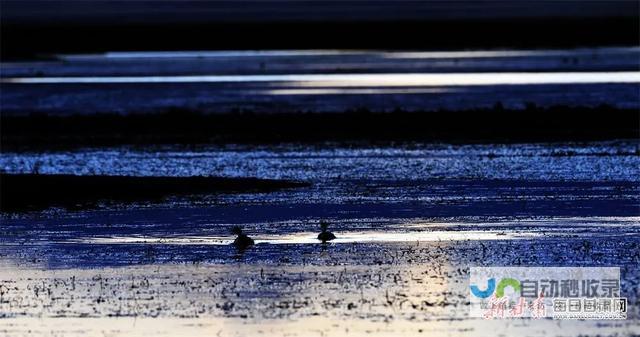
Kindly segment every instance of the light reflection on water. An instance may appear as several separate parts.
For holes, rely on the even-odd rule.
[[[232,261],[232,247],[220,247],[231,242],[216,221],[246,221],[222,206],[203,215],[191,209],[150,218],[158,209],[144,214],[125,211],[66,214],[49,220],[46,216],[2,222],[11,232],[2,244],[3,256],[19,261],[42,261],[47,268],[64,268],[64,281],[78,274],[92,292],[70,291],[70,295],[88,297],[53,301],[63,309],[62,304],[86,305],[86,312],[118,303],[116,296],[102,296],[102,276],[119,279],[107,285],[128,295],[116,286],[131,287],[138,278],[148,278],[163,291],[162,296],[133,298],[152,309],[162,305],[166,313],[160,320],[134,322],[123,330],[127,333],[141,325],[149,336],[159,332],[191,333],[191,328],[205,326],[209,333],[228,323],[234,332],[276,331],[290,333],[309,332],[317,327],[330,327],[339,335],[347,327],[368,335],[371,328],[400,334],[410,329],[452,335],[486,335],[518,326],[520,334],[510,330],[504,334],[529,336],[544,330],[549,334],[608,333],[630,334],[638,325],[637,314],[620,326],[586,322],[527,321],[510,324],[469,320],[458,316],[453,320],[443,319],[445,306],[430,308],[427,314],[418,311],[418,317],[430,317],[427,322],[415,320],[410,307],[375,306],[376,312],[395,316],[391,322],[374,321],[381,316],[357,317],[346,302],[360,303],[363,288],[369,299],[388,299],[389,289],[416,296],[416,304],[425,299],[435,303],[457,301],[445,308],[463,313],[466,292],[445,293],[456,285],[463,286],[466,279],[459,270],[478,263],[505,264],[585,265],[604,264],[625,266],[623,289],[633,297],[638,272],[631,252],[637,252],[638,217],[536,219],[517,223],[462,222],[438,224],[432,229],[420,222],[404,223],[405,231],[366,222],[370,230],[350,229],[336,222],[337,244],[322,252],[305,216],[293,215],[288,208],[285,216],[303,219],[280,229],[271,220],[253,225],[252,230],[269,225],[270,235],[256,235],[257,244],[268,244],[248,251],[243,261],[230,267],[236,274],[219,276],[221,265],[186,267],[186,263]],[[636,143],[579,145],[431,146],[414,148],[334,149],[294,148],[230,149],[209,148],[199,152],[176,149],[144,150],[123,148],[39,154],[1,154],[0,167],[11,172],[30,172],[37,162],[42,173],[161,175],[220,175],[307,179],[341,188],[361,202],[377,196],[392,204],[414,187],[399,180],[442,179],[485,179],[484,194],[471,196],[471,188],[464,184],[449,197],[482,202],[510,189],[504,200],[518,200],[520,191],[507,181],[539,179],[638,182],[639,160]],[[304,316],[280,326],[269,320],[248,328],[246,320],[236,321],[215,317],[178,323],[169,315],[181,313],[178,308],[195,309],[194,302],[182,304],[181,299],[226,305],[226,290],[206,294],[191,286],[208,283],[214,277],[218,285],[235,288],[249,306],[235,306],[240,313],[259,314],[268,306],[280,308],[282,298],[308,296],[323,304],[345,302],[333,311],[334,316],[316,318]],[[35,327],[52,331],[95,331],[96,335],[119,325],[103,316],[99,320],[54,318],[10,323],[29,333]],[[527,196],[529,201],[567,194],[570,188],[580,189],[579,197],[608,199],[638,192],[625,184],[590,187],[566,183],[544,189],[545,195]],[[394,282],[397,270],[381,274],[395,262],[385,258],[387,242],[410,243],[417,241],[432,242],[424,251],[399,245],[388,253],[401,252],[418,261],[401,262],[397,268],[409,285]],[[408,197],[413,204],[398,206],[422,209],[446,199],[429,194],[445,186],[428,183]],[[369,274],[353,270],[362,263],[362,270],[375,272],[387,281],[375,287],[357,287]],[[303,256],[329,266],[312,278],[312,270],[296,259]],[[275,282],[259,283],[263,268],[278,262],[286,266],[277,265]],[[25,299],[40,281],[27,274],[22,281]],[[490,241],[488,261],[479,254],[481,241]],[[372,180],[398,180],[398,184],[377,186]],[[436,241],[450,241],[454,248],[443,250]],[[35,318],[43,315],[42,308],[28,308]],[[380,217],[397,218],[397,210],[393,209]],[[336,275],[335,279],[349,278],[340,283],[322,282]],[[413,278],[428,269],[422,284]],[[499,189],[490,179],[507,179]],[[402,57],[439,57],[435,55],[409,54]],[[343,243],[364,243],[353,250]],[[131,272],[133,263],[141,264],[140,272]],[[543,207],[527,210],[537,217]],[[255,209],[245,207],[239,212],[251,214]],[[560,202],[558,208],[571,209],[570,204]],[[274,293],[278,295],[272,302],[263,299]],[[385,267],[375,270],[378,257]],[[128,265],[113,271],[106,267]],[[186,293],[179,289],[178,284],[185,283]],[[172,250],[170,246],[193,245]],[[70,238],[56,241],[54,235]],[[149,230],[149,235],[132,235]],[[528,192],[541,189],[535,184]],[[348,185],[345,180],[361,180]],[[586,238],[593,246],[583,245]],[[291,202],[291,194],[282,197]],[[613,200],[615,209],[622,207]],[[522,243],[530,238],[534,243]],[[637,303],[636,295],[630,303]]]
[[[557,50],[392,51],[360,50],[315,50],[120,52],[92,55],[59,55],[57,60],[32,62],[0,62],[0,83],[3,87],[3,113],[25,115],[34,112],[61,114],[88,114],[117,111],[122,113],[159,112],[174,108],[220,113],[247,110],[258,112],[290,111],[341,112],[364,107],[372,111],[392,111],[398,108],[409,111],[462,110],[493,107],[498,101],[507,109],[523,109],[529,102],[544,107],[560,105],[594,107],[604,104],[620,108],[631,109],[639,107],[638,86],[640,79],[640,48],[635,47]]]
[[[180,76],[176,75],[168,76],[119,76],[29,77],[13,77],[0,79],[1,83],[26,84],[85,84],[144,83],[288,83],[294,87],[419,87],[507,85],[577,84],[614,83],[640,83],[640,72],[630,71],[620,71],[616,72],[523,72],[455,73],[440,74],[432,73],[399,73],[377,74],[284,74],[262,75],[202,75]]]
[[[256,91],[256,94],[281,95],[351,95],[358,94],[356,95],[379,94],[412,94],[439,93],[452,92],[456,89],[430,88],[369,88],[365,89],[359,88],[318,88],[314,89],[302,88],[293,88],[291,89],[275,89],[260,91]]]
[[[338,237],[330,244],[360,243],[366,244],[456,241],[479,241],[502,240],[568,238],[589,238],[613,236],[637,236],[640,232],[640,217],[628,216],[630,217],[558,217],[513,221],[437,222],[411,221],[388,227],[383,230],[374,226],[369,230],[354,230],[333,232]],[[235,237],[216,235],[173,235],[159,236],[158,235],[130,235],[92,236],[63,240],[59,243],[120,244],[196,245],[230,245]],[[295,244],[299,245],[318,244],[317,233],[305,231],[306,227],[298,226],[295,232],[282,232],[267,234],[260,233],[253,237],[256,244]],[[274,224],[256,224],[260,229]],[[368,219],[361,219],[360,222],[366,223]]]
[[[410,242],[453,241],[531,239],[541,236],[541,233],[530,232],[478,231],[439,231],[417,232],[379,232],[351,232],[344,234],[336,233],[339,237],[332,241],[331,244],[355,243],[377,243]],[[75,243],[106,244],[159,244],[182,245],[228,245],[233,242],[233,238],[223,237],[200,237],[196,236],[182,237],[143,237],[139,236],[115,237],[94,237],[78,241]],[[255,244],[319,244],[316,233],[296,233],[268,237],[260,236],[255,239]]]

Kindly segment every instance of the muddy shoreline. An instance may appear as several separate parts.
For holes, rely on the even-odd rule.
[[[101,201],[150,201],[158,201],[167,196],[249,192],[257,193],[274,191],[281,189],[309,186],[308,183],[283,180],[248,178],[202,177],[145,177],[90,175],[36,174],[9,174],[1,173],[0,178],[2,195],[0,205],[0,212],[14,212],[43,209],[54,206],[58,206],[79,209],[92,206]]]

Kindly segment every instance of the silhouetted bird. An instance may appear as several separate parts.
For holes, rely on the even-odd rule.
[[[325,242],[330,241],[336,238],[334,234],[328,231],[327,230],[328,226],[327,222],[323,220],[323,221],[320,222],[321,230],[323,231],[319,234],[317,238],[323,242],[321,243],[327,243]]]
[[[252,239],[242,232],[242,228],[239,226],[233,226],[231,230],[233,234],[238,236],[237,237],[233,243],[234,246],[240,249],[244,249],[250,247],[248,246],[254,245],[254,240]]]

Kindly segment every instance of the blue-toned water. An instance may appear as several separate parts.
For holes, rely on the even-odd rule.
[[[9,173],[154,176],[212,176],[287,179],[309,182],[311,186],[265,193],[195,195],[129,203],[101,200],[95,205],[0,215],[0,318],[0,334],[56,332],[66,335],[159,331],[185,335],[194,327],[214,333],[222,326],[236,335],[263,333],[274,335],[345,334],[410,334],[558,336],[579,335],[629,336],[639,328],[638,276],[640,261],[640,143],[636,140],[575,143],[459,145],[409,143],[383,145],[359,144],[175,146],[84,148],[68,151],[0,153],[0,169]],[[588,107],[606,104],[620,108],[640,108],[638,47],[559,50],[404,52],[368,51],[156,52],[65,55],[50,61],[0,64],[1,106],[5,115],[39,113],[54,115],[153,112],[179,107],[212,114],[245,109],[260,112],[289,111],[341,112],[357,107],[380,111],[490,108],[498,103],[507,108],[562,105]],[[629,319],[621,322],[483,321],[468,318],[468,271],[475,266],[620,266],[622,292],[629,300]],[[229,245],[234,238],[229,229],[238,224],[258,244],[243,251]],[[338,238],[324,246],[317,239],[321,219]]]
[[[28,243],[55,245],[68,264],[87,263],[82,254],[72,252],[91,243],[105,245],[126,243],[135,248],[137,243],[191,244],[182,249],[181,259],[187,259],[198,244],[228,244],[230,225],[240,225],[266,243],[305,244],[312,243],[319,219],[329,219],[334,230],[355,237],[346,241],[376,241],[437,240],[450,238],[452,234],[462,230],[463,236],[453,236],[454,240],[476,239],[539,239],[548,236],[588,233],[593,236],[637,235],[640,195],[638,142],[633,141],[578,144],[445,145],[431,144],[407,144],[400,146],[368,147],[347,147],[328,144],[315,146],[288,144],[258,147],[242,146],[187,148],[180,147],[85,149],[63,152],[33,153],[2,153],[0,167],[9,173],[28,173],[36,169],[41,174],[194,176],[192,175],[289,179],[309,182],[312,186],[269,193],[251,193],[170,198],[152,203],[122,204],[104,201],[94,210],[69,211],[53,210],[28,215],[4,216],[3,226],[10,235],[3,239],[5,244]],[[118,258],[99,260],[101,264],[121,264]],[[417,234],[426,229],[436,232]]]
[[[122,52],[88,55],[57,55],[54,60],[34,62],[7,62],[0,64],[0,84],[3,94],[0,100],[5,115],[23,115],[35,112],[58,115],[106,113],[152,113],[178,108],[210,113],[221,113],[245,110],[264,113],[301,111],[336,112],[364,108],[374,111],[392,111],[396,109],[424,111],[490,108],[498,104],[509,109],[523,109],[528,103],[543,107],[563,105],[568,106],[596,107],[603,104],[626,109],[640,108],[640,49],[636,47],[539,50],[457,50],[447,51],[313,50]]]

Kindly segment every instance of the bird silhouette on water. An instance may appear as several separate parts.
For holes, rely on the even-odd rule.
[[[322,241],[322,243],[327,243],[325,242],[330,241],[336,238],[334,234],[329,231],[327,231],[328,226],[328,222],[323,220],[320,222],[320,226],[322,231],[318,236],[318,240]]]
[[[231,232],[235,235],[237,235],[236,239],[233,241],[233,245],[237,248],[242,250],[247,248],[250,246],[254,245],[254,240],[252,239],[244,233],[243,232],[241,227],[239,226],[233,226],[231,230]]]

